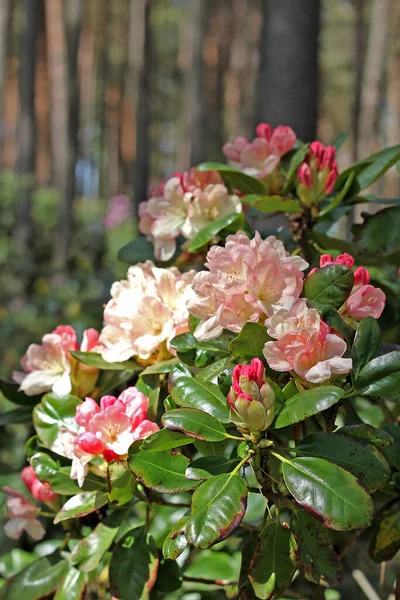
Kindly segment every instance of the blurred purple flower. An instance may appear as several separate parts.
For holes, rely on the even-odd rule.
[[[131,212],[131,208],[130,201],[129,197],[125,195],[118,195],[113,197],[109,200],[108,211],[103,220],[104,226],[108,229],[113,229],[132,216]]]

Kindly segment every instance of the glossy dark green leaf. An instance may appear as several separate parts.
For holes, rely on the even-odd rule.
[[[64,580],[54,596],[53,600],[82,600],[87,583],[87,577],[86,573],[80,571],[70,566],[68,572]]]
[[[32,422],[32,406],[21,406],[20,408],[6,412],[0,414],[0,426],[8,425],[13,424],[27,424]]]
[[[366,423],[361,423],[359,424],[343,426],[342,428],[338,429],[336,433],[349,436],[368,442],[378,448],[383,449],[393,444],[393,437],[386,430],[376,428]]]
[[[119,506],[123,505],[132,498],[135,490],[136,484],[135,480],[130,470],[127,465],[127,461],[123,460],[113,460],[108,464],[107,471],[108,491],[109,501]]]
[[[161,558],[159,563],[156,582],[153,590],[155,594],[162,594],[164,598],[167,593],[176,591],[181,588],[183,581],[181,570],[176,561],[163,558]]]
[[[213,221],[208,225],[197,233],[190,243],[188,251],[192,253],[196,252],[202,248],[224,229],[230,225],[243,219],[242,213],[233,212]]]
[[[389,481],[390,475],[390,469],[388,464],[384,457],[372,444],[349,436],[344,436],[337,433],[325,432],[315,432],[303,438],[297,446],[296,449],[300,456],[310,456],[325,459],[340,466],[354,475],[365,489],[371,493],[381,488]]]
[[[148,419],[155,421],[157,416],[158,411],[158,407],[160,392],[160,380],[159,376],[155,374],[143,376],[143,372],[137,381],[135,387],[145,395],[149,398],[149,404],[147,410],[147,415]]]
[[[259,194],[265,194],[266,190],[263,182],[233,168],[226,164],[214,162],[206,162],[198,165],[197,168],[202,171],[206,170],[215,170],[220,173],[225,183],[227,183],[231,188],[239,190],[246,194],[254,193]]]
[[[190,351],[191,350],[201,349],[212,354],[220,354],[229,356],[228,345],[232,338],[230,334],[226,333],[216,339],[202,342],[197,340],[192,333],[187,332],[177,336],[171,340],[171,345],[176,351],[181,353]]]
[[[212,476],[223,474],[232,469],[238,462],[238,460],[230,460],[223,456],[204,456],[192,461],[186,472],[187,477],[195,480],[208,479]]]
[[[378,179],[392,166],[400,161],[400,145],[396,145],[387,148],[372,155],[366,159],[370,163],[362,171],[357,178],[361,190],[362,190],[368,187]]]
[[[75,495],[81,491],[76,481],[70,478],[69,474],[60,470],[60,465],[48,455],[43,452],[37,452],[30,458],[30,463],[40,481],[47,483],[55,493],[66,495]]]
[[[383,450],[383,452],[390,465],[400,471],[400,425],[384,425],[384,430],[391,436],[393,440],[392,444]]]
[[[192,439],[188,438],[183,434],[177,431],[171,431],[167,429],[162,429],[162,430],[155,432],[144,440],[141,445],[141,450],[150,450],[159,452],[176,448],[193,443]]]
[[[33,409],[33,422],[37,433],[42,443],[53,451],[59,454],[64,454],[58,438],[60,429],[63,427],[72,431],[76,431],[80,428],[75,421],[76,408],[82,401],[78,398],[71,395],[64,397],[58,397],[52,394],[46,394],[38,405]]]
[[[256,210],[263,213],[280,212],[292,213],[301,211],[301,205],[299,201],[287,196],[273,195],[265,195],[263,196],[255,194],[251,194],[242,197],[242,203],[250,206]]]
[[[202,549],[208,548],[229,536],[242,520],[246,510],[248,493],[246,484],[241,478],[234,474],[223,474],[212,478],[202,484],[194,493],[192,499],[191,514],[185,521],[179,533],[184,533],[188,543]]]
[[[324,322],[325,322],[334,330],[341,334],[346,341],[349,346],[353,343],[354,331],[346,324],[337,310],[332,306],[327,305],[323,305],[316,303],[309,303],[315,306]]]
[[[343,576],[342,568],[338,557],[333,547],[329,532],[321,523],[305,511],[299,510],[293,516],[290,523],[291,527],[297,538],[301,564],[302,564],[306,578],[311,581],[317,584],[324,584],[330,587],[334,587],[341,583]]]
[[[108,493],[101,491],[91,491],[89,492],[83,492],[69,498],[55,517],[54,522],[56,524],[62,521],[74,518],[79,518],[96,511],[108,502]]]
[[[79,541],[74,547],[70,557],[72,565],[79,565],[79,570],[85,572],[90,572],[96,569],[104,555],[109,549],[115,538],[122,520],[126,515],[126,511],[121,511],[113,514],[97,525],[89,535]]]
[[[184,570],[184,575],[188,577],[198,578],[213,581],[217,580],[224,584],[237,582],[239,577],[241,557],[239,552],[236,552],[232,555],[222,551],[216,552],[212,550],[204,550],[193,557],[188,567]]]
[[[374,561],[378,563],[391,560],[397,553],[400,549],[400,508],[398,502],[379,513],[374,523],[372,536],[370,544],[370,554]]]
[[[118,259],[123,262],[130,264],[134,264],[138,262],[144,262],[147,260],[155,260],[153,243],[149,242],[145,236],[141,236],[136,239],[123,246],[118,253]]]
[[[225,429],[221,423],[214,417],[197,409],[189,408],[181,408],[166,412],[162,418],[162,424],[168,429],[175,431],[179,431],[192,438],[213,442],[222,441],[227,437]]]
[[[196,379],[200,381],[206,382],[217,383],[219,375],[225,371],[229,366],[233,364],[231,357],[226,357],[214,362],[211,364],[205,367],[196,375]]]
[[[309,148],[309,144],[305,144],[300,147],[295,153],[292,158],[286,176],[286,181],[283,189],[283,193],[286,194],[292,188],[295,183],[296,179],[296,175],[298,166],[302,163],[306,156]]]
[[[352,229],[357,240],[358,253],[362,256],[371,257],[375,259],[378,257],[382,261],[384,257],[397,256],[400,249],[400,237],[398,233],[400,226],[400,205],[394,207],[386,208],[372,215],[363,213],[364,220],[362,224],[353,225]],[[395,264],[399,263],[394,260]]]
[[[142,371],[141,376],[157,374],[169,373],[174,366],[179,363],[179,359],[173,358],[168,360],[148,366]]]
[[[291,581],[297,566],[297,559],[296,555],[297,547],[296,541],[288,526],[284,526],[278,522],[273,522],[265,526],[260,535],[258,543],[250,564],[249,573],[249,578],[253,587],[256,597],[262,600],[270,600],[276,597],[287,589]]]
[[[342,468],[323,459],[310,457],[304,457],[283,462],[283,475],[285,483],[289,491],[300,505],[323,522],[328,528],[340,530],[364,529],[370,525],[373,517],[374,507],[370,496],[353,475]]]
[[[100,354],[96,353],[88,352],[74,351],[70,351],[73,356],[80,362],[86,365],[97,368],[103,370],[130,370],[136,372],[142,370],[142,366],[137,363],[133,360],[129,360],[122,362],[115,363],[109,362],[103,359]]]
[[[372,360],[378,348],[380,341],[380,330],[376,319],[372,317],[368,316],[363,319],[360,322],[357,329],[352,350],[353,370],[354,379],[357,380],[358,375],[365,365]]]
[[[186,548],[188,544],[185,535],[181,532],[189,516],[185,515],[175,524],[170,532],[165,539],[163,545],[163,554],[165,558],[174,560],[179,557]]]
[[[33,406],[39,402],[41,398],[41,395],[29,396],[22,392],[18,391],[19,387],[17,383],[0,378],[0,390],[4,397],[15,404],[23,406]]]
[[[304,289],[305,295],[308,299],[323,305],[330,305],[337,309],[344,303],[351,291],[354,281],[354,277],[352,271],[344,265],[334,264],[319,269],[307,277],[304,284]]]
[[[400,381],[400,351],[394,351],[375,358],[365,365],[363,369],[359,372],[356,383],[357,389],[357,393],[360,395],[374,398],[382,396],[391,396],[399,393]]]
[[[235,339],[230,342],[229,347],[230,352],[235,356],[241,359],[247,360],[256,357],[263,359],[263,349],[266,342],[272,339],[268,334],[266,327],[257,323],[249,322],[245,324],[240,333]]]
[[[154,585],[157,577],[158,561],[157,550],[154,541],[149,534],[145,533],[144,528],[140,527],[135,529],[127,534],[117,546],[113,552],[109,569],[110,586],[112,595],[122,600],[129,599],[147,600]]]
[[[130,369],[130,370],[117,371],[101,370],[96,383],[96,387],[98,391],[96,398],[98,398],[101,396],[113,391],[117,388],[124,384],[134,376],[135,372]]]
[[[68,573],[69,567],[67,560],[63,560],[53,565],[45,558],[41,558],[32,563],[25,569],[9,580],[3,587],[0,592],[0,596],[1,600],[40,600],[54,593],[60,585]]]
[[[335,386],[321,386],[298,393],[290,397],[284,404],[275,422],[275,429],[279,429],[298,422],[329,408],[339,401],[343,397],[344,393],[342,389]]]
[[[197,486],[198,482],[189,481],[185,476],[186,469],[189,465],[189,460],[180,453],[167,451],[161,456],[159,452],[147,450],[140,450],[139,452],[130,455],[128,459],[128,465],[138,480],[147,487],[161,493],[175,493],[190,490]]]
[[[5,578],[8,579],[20,572],[33,562],[38,560],[39,555],[32,552],[28,552],[19,548],[13,548],[10,553],[0,555],[0,575]]]
[[[207,382],[200,381],[190,377],[183,376],[174,381],[174,385],[170,386],[170,394],[178,406],[198,409],[214,417],[221,422],[225,423],[229,422],[229,414],[226,397],[222,394],[217,385]]]

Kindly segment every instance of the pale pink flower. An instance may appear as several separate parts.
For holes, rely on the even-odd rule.
[[[291,371],[309,383],[320,383],[328,381],[334,375],[348,373],[352,367],[352,360],[348,358],[342,358],[347,348],[346,342],[337,335],[329,332],[329,327],[321,323],[320,331],[314,331],[310,329],[301,329],[284,335],[276,341],[265,342],[264,355],[269,365],[273,370],[281,372]]]
[[[60,325],[51,333],[43,336],[41,345],[37,344],[30,345],[20,363],[25,372],[13,372],[13,379],[20,384],[19,390],[24,392],[28,395],[34,395],[52,391],[55,395],[62,396],[68,395],[72,390],[72,366],[77,370],[74,376],[78,381],[79,377],[79,369],[97,371],[96,369],[82,365],[76,368],[76,360],[70,355],[70,350],[77,350],[79,347],[75,330],[71,326]],[[82,351],[98,352],[101,346],[98,332],[94,329],[89,329],[84,332],[81,347]]]
[[[104,311],[105,326],[99,339],[103,345],[102,357],[109,362],[121,362],[135,356],[146,359],[159,350],[172,351],[169,344],[172,338],[178,334],[189,330],[188,321],[188,311],[186,306],[195,272],[180,273],[177,268],[162,269],[155,267],[151,260],[129,268],[128,279],[113,283],[111,290],[111,298]]]
[[[280,152],[274,145],[261,138],[256,138],[253,142],[249,143],[242,151],[241,156],[241,165],[242,169],[245,173],[258,179],[262,179],[271,173],[280,162]]]
[[[8,522],[4,525],[4,531],[7,536],[13,539],[19,539],[24,531],[36,541],[42,540],[46,532],[40,521],[36,518],[40,511],[40,509],[11,487],[6,486],[1,489],[8,495],[6,502]]]
[[[312,308],[308,308],[307,303],[305,299],[299,299],[291,309],[281,308],[265,321],[267,327],[267,331],[270,336],[275,338],[279,338],[288,333],[296,332],[297,330],[306,328],[312,331],[319,331],[320,327],[320,316],[317,310]]]
[[[241,163],[241,154],[245,147],[251,143],[247,138],[241,136],[237,136],[231,142],[227,143],[223,146],[223,152],[227,158],[231,160],[232,162]]]
[[[34,498],[40,502],[51,503],[57,498],[57,494],[52,491],[49,486],[39,480],[36,474],[31,466],[28,466],[21,470],[21,478]]]
[[[273,129],[270,124],[261,123],[256,126],[256,133],[259,138],[265,139],[271,144],[277,148],[281,157],[291,150],[292,150],[296,142],[296,135],[292,128],[280,125]]]
[[[134,387],[129,387],[117,398],[110,396],[103,396],[99,407],[92,398],[86,398],[83,404],[77,407],[75,419],[81,427],[80,431],[74,439],[74,454],[79,456],[79,451],[91,456],[103,455],[106,460],[126,455],[130,446],[135,440],[144,438],[158,430],[157,424],[147,419],[147,409],[150,401],[146,396]]]
[[[356,289],[355,289],[347,299],[345,305],[345,310],[344,314],[348,314],[352,318],[358,320],[365,318],[367,316],[371,316],[378,320],[381,315],[385,306],[386,296],[382,290],[371,285],[362,285]]]
[[[229,194],[225,185],[220,184],[208,185],[203,189],[199,188],[194,189],[191,196],[187,222],[182,229],[183,234],[190,240],[202,229],[214,221],[232,213],[242,213],[242,205],[238,196]]]
[[[251,241],[242,231],[227,237],[225,247],[214,246],[208,251],[206,266],[210,271],[196,274],[193,283],[193,295],[189,300],[188,306],[190,312],[201,319],[195,333],[196,338],[202,340],[218,337],[224,328],[238,333],[247,321],[260,322],[282,307],[291,308],[301,293],[303,284],[303,275],[301,271],[307,268],[308,263],[299,257],[290,257],[280,242],[273,235],[263,241],[258,232]]]
[[[77,436],[77,432],[61,427],[58,435],[56,452],[72,461],[70,476],[72,480],[77,480],[79,487],[82,487],[85,478],[89,471],[88,463],[94,458],[94,455],[83,451],[76,443]]]

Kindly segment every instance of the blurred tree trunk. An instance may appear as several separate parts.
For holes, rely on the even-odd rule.
[[[320,24],[320,0],[285,0],[263,0],[263,27],[261,39],[261,57],[258,88],[258,99],[256,112],[257,122],[264,121],[276,126],[282,124],[291,125],[301,140],[308,141],[315,139],[316,133],[318,98],[318,39]]]
[[[15,236],[16,251],[18,255],[21,286],[22,291],[26,291],[26,286],[32,263],[32,258],[30,250],[30,244],[32,236],[31,206],[32,200],[32,192],[34,183],[36,150],[35,139],[35,84],[36,62],[36,46],[41,0],[24,0],[23,11],[23,26],[21,38],[21,51],[19,75],[19,88],[20,108],[19,123],[17,137],[18,154],[17,170],[22,183],[16,223]]]
[[[388,56],[387,91],[387,100],[386,135],[386,143],[389,145],[397,145],[400,141],[400,42],[398,33],[400,28],[400,5],[398,1],[393,4],[393,11],[391,17],[391,26],[390,37],[391,45],[390,52]],[[385,178],[385,197],[398,197],[400,193],[400,184],[398,172],[394,166],[387,174]]]
[[[206,160],[206,125],[205,104],[204,99],[205,95],[204,76],[204,43],[207,31],[209,2],[206,0],[191,0],[191,39],[192,43],[191,54],[191,68],[189,74],[190,78],[189,83],[188,96],[191,126],[191,147],[190,160],[192,166]]]
[[[352,114],[353,154],[354,163],[358,161],[358,152],[360,129],[360,124],[361,94],[363,74],[365,47],[364,3],[364,0],[355,0],[355,53],[354,68],[355,72],[354,95]]]
[[[77,129],[79,125],[79,89],[77,79],[77,57],[82,14],[80,0],[68,0],[65,18],[66,30],[64,30],[63,0],[46,0],[46,23],[48,46],[48,53],[50,80],[52,157],[53,169],[53,181],[60,195],[60,210],[58,228],[53,251],[53,267],[59,282],[63,280],[67,271],[68,256],[73,227],[73,205],[75,186],[75,167],[77,152]],[[68,35],[68,48],[66,37]]]
[[[361,94],[361,109],[359,127],[359,150],[358,154],[362,158],[377,150],[379,146],[378,138],[379,114],[379,102],[384,71],[383,69],[389,29],[390,17],[391,0],[374,0],[371,13],[364,72]]]
[[[150,111],[150,77],[152,48],[151,47],[151,25],[150,21],[151,11],[151,0],[131,0],[130,7],[130,36],[129,43],[130,63],[129,67],[132,86],[132,90],[136,119],[136,147],[134,171],[133,199],[134,207],[134,214],[137,215],[138,207],[141,202],[147,199],[149,183],[150,163],[150,142],[149,133]]]
[[[9,22],[9,16],[10,0],[3,0],[0,3],[0,153],[1,151],[3,132],[3,101],[5,89],[6,75],[7,43],[8,37],[7,33]]]

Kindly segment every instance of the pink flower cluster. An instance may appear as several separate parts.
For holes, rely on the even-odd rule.
[[[231,417],[240,427],[255,431],[262,431],[269,427],[273,420],[274,414],[274,409],[275,395],[271,386],[266,380],[264,365],[260,359],[254,358],[249,365],[236,365],[232,374],[232,385],[228,397],[228,402],[232,410]]]
[[[214,171],[206,171],[202,172],[192,168],[189,172],[176,174],[159,187],[154,189],[151,198],[147,201],[140,204],[139,211],[139,230],[153,242],[155,255],[157,260],[166,261],[172,257],[176,249],[176,238],[181,235],[186,239],[193,239],[198,232],[212,222],[231,213],[242,213],[242,207],[239,197],[235,195],[230,195],[218,172]]]
[[[101,353],[103,358],[110,362],[122,362],[134,356],[147,360],[158,351],[160,361],[169,356],[172,350],[169,345],[170,340],[179,334],[189,331],[187,301],[191,292],[191,285],[195,274],[194,270],[182,273],[175,267],[165,269],[157,268],[150,260],[129,268],[127,279],[113,284],[111,290],[111,299],[105,307],[104,316],[105,325],[99,338],[103,346]]]
[[[222,332],[224,328],[239,333],[246,322],[262,322],[280,308],[285,307],[290,308],[299,297],[303,286],[303,271],[308,267],[308,263],[298,256],[290,256],[281,242],[271,235],[264,241],[257,231],[252,241],[242,231],[227,237],[225,247],[214,246],[208,251],[206,266],[209,270],[200,272],[194,277],[193,286],[194,295],[188,301],[189,311],[201,320],[194,333],[196,339],[203,340],[217,338]]]
[[[262,179],[272,173],[279,164],[282,156],[294,148],[296,140],[296,135],[290,127],[286,126],[279,126],[273,129],[270,124],[260,123],[256,128],[257,137],[251,142],[246,138],[239,136],[223,146],[223,151],[227,158],[237,165],[239,165],[240,170],[251,176]]]
[[[36,542],[42,539],[45,534],[45,530],[37,517],[40,512],[40,509],[14,489],[7,486],[2,488],[8,497],[6,502],[8,521],[4,526],[4,530],[7,536],[13,539],[19,539],[25,530]],[[40,502],[50,504],[57,499],[57,495],[45,484],[38,479],[32,467],[28,466],[21,471],[21,478],[29,491],[34,498]]]
[[[346,342],[331,330],[329,326],[321,320],[317,311],[307,307],[306,299],[301,299],[290,309],[281,309],[266,321],[269,335],[276,338],[276,341],[268,341],[264,347],[264,355],[269,365],[273,370],[281,372],[293,372],[304,386],[307,382],[314,384],[330,381],[335,375],[348,373],[352,366],[352,359],[343,357],[347,347]]]
[[[297,188],[297,192],[300,199],[305,206],[310,206],[313,204],[318,204],[324,197],[332,192],[338,175],[336,159],[336,149],[332,145],[325,147],[318,141],[313,141],[310,146],[309,151],[305,159],[297,169],[297,177],[298,183]]]
[[[77,363],[70,353],[70,350],[79,350],[75,329],[67,325],[60,325],[51,333],[43,336],[41,345],[37,344],[31,344],[20,362],[24,372],[14,372],[13,377],[16,382],[21,384],[19,390],[24,392],[28,395],[35,395],[51,391],[55,394],[61,396],[67,395],[72,391],[73,383],[79,383],[81,370],[87,375],[89,370],[96,375],[96,370]],[[80,350],[86,352],[100,352],[99,334],[94,328],[84,331]]]
[[[385,306],[386,297],[383,291],[379,288],[370,285],[370,275],[368,271],[365,267],[359,266],[354,271],[354,284],[351,292],[345,303],[339,310],[345,319],[358,321],[368,316],[378,319],[380,317]],[[355,262],[353,257],[347,253],[343,253],[336,258],[329,254],[320,255],[320,268],[335,264],[342,264],[352,269]],[[310,271],[309,275],[318,270],[315,268]]]
[[[131,218],[132,214],[130,200],[128,196],[124,195],[118,195],[113,197],[109,200],[108,211],[103,220],[104,226],[108,229],[112,229],[116,227],[125,221]]]

